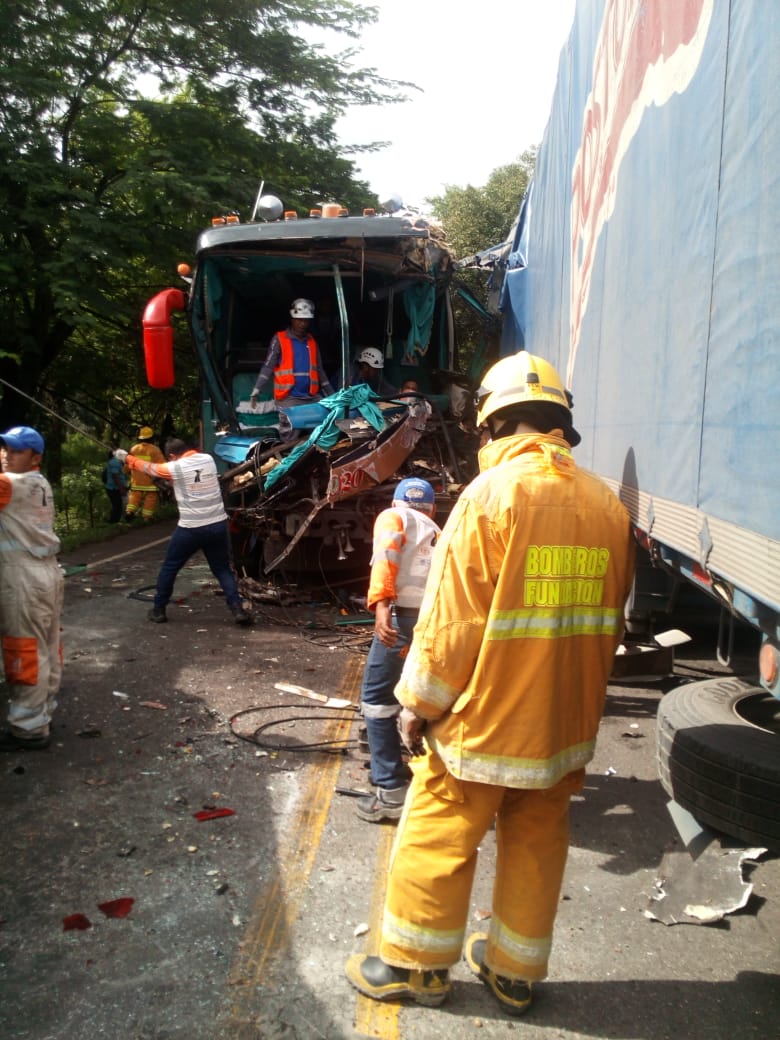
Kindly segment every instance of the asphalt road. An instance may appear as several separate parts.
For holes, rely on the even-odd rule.
[[[692,862],[676,836],[654,768],[654,717],[659,698],[674,682],[612,685],[598,748],[583,794],[572,805],[572,846],[561,902],[549,980],[538,987],[536,1005],[521,1021],[506,1018],[464,963],[456,966],[451,1000],[439,1009],[373,1003],[357,995],[342,974],[349,953],[376,950],[384,880],[394,827],[359,822],[350,792],[367,788],[367,773],[354,708],[327,709],[274,688],[282,680],[356,702],[369,626],[348,626],[324,587],[298,604],[258,603],[258,623],[249,630],[233,625],[202,558],[182,572],[167,626],[147,622],[148,598],[171,526],[160,524],[70,557],[63,625],[65,673],[51,750],[4,756],[0,763],[3,836],[0,846],[0,1036],[22,1040],[345,1040],[357,1037],[412,1040],[522,1035],[531,1039],[668,1040],[675,1038],[767,1040],[777,1036],[780,1007],[780,858],[766,855],[742,869],[753,890],[745,906],[711,925],[666,925],[647,916],[662,872],[673,884]],[[708,629],[677,654],[677,676],[688,678],[724,670],[709,661],[715,635]],[[485,928],[495,847],[492,832],[485,839],[471,907],[474,929]],[[704,859],[695,898],[703,903],[720,892]]]

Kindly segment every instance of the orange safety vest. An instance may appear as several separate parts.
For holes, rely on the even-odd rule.
[[[274,371],[274,397],[278,400],[287,397],[295,385],[294,349],[291,335],[286,331],[279,331],[277,336],[281,349],[281,355],[279,363]],[[317,343],[311,334],[307,334],[307,343],[309,358],[309,394],[314,397],[320,390]]]

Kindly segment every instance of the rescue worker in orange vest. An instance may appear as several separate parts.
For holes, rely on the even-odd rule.
[[[140,470],[128,471],[130,475],[130,484],[124,520],[131,522],[139,511],[144,522],[153,519],[159,504],[159,490],[152,477]],[[142,426],[138,432],[139,441],[130,449],[130,453],[138,460],[154,464],[165,464],[165,458],[159,447],[153,443],[154,431],[150,426]]]
[[[293,301],[290,312],[291,322],[287,329],[276,333],[271,340],[266,358],[250,396],[251,405],[255,409],[258,396],[272,377],[274,398],[278,410],[315,402],[333,393],[333,389],[322,366],[317,343],[309,328],[315,312],[313,302],[307,299],[300,298]]]
[[[371,763],[371,779],[377,791],[359,799],[356,810],[358,817],[369,822],[400,818],[411,775],[396,723],[401,708],[393,693],[407,655],[431,563],[432,550],[441,531],[433,519],[436,509],[435,490],[428,481],[411,476],[400,481],[393,494],[392,505],[377,515],[373,531],[373,551],[367,605],[376,615],[374,635],[363,672],[361,707],[366,726]]]
[[[62,669],[60,622],[64,591],[64,576],[57,559],[60,543],[54,531],[54,500],[51,486],[39,470],[45,442],[38,431],[28,426],[17,426],[0,435],[3,471],[0,475],[0,632],[8,698],[8,729],[0,733],[0,751],[8,752],[46,749],[50,744],[50,725],[59,689]]]
[[[624,631],[624,609],[634,573],[634,550],[629,513],[602,480],[576,466],[570,449],[581,440],[572,424],[571,399],[555,369],[546,360],[523,351],[497,362],[486,374],[477,396],[477,422],[490,438],[479,452],[480,473],[462,493],[437,542],[412,645],[394,694],[403,707],[398,721],[405,745],[412,751],[412,780],[398,829],[388,881],[379,956],[353,955],[346,964],[347,979],[362,993],[377,1000],[407,999],[437,1007],[450,992],[449,968],[461,957],[479,845],[496,820],[496,871],[489,931],[470,935],[465,946],[466,962],[508,1015],[521,1015],[531,1004],[533,983],[546,977],[554,922],[568,849],[568,808],[571,795],[581,789],[594,749],[613,658]]]

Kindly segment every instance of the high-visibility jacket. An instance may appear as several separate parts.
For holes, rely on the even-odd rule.
[[[274,371],[274,397],[278,400],[287,397],[296,385],[296,379],[299,383],[308,377],[309,387],[307,392],[310,397],[318,394],[320,390],[319,368],[318,361],[318,349],[316,341],[310,333],[306,335],[306,343],[308,350],[308,373],[296,372],[295,363],[295,352],[292,338],[288,330],[276,333],[281,350],[281,355],[279,363]]]
[[[411,649],[395,692],[398,701],[429,721],[425,737],[444,762],[448,771],[460,779],[517,788],[550,788],[592,759],[613,657],[624,631],[624,607],[633,577],[634,547],[629,516],[621,502],[599,478],[578,468],[565,441],[553,435],[533,434],[502,438],[485,446],[480,453],[480,475],[463,491],[438,541]]]
[[[433,548],[441,530],[428,515],[411,507],[395,506],[381,512],[376,518],[373,535],[373,551],[367,604],[370,609],[380,600],[391,600],[398,606],[406,608],[418,608],[422,602],[426,581],[430,568]]]
[[[138,460],[154,464],[165,464],[165,458],[161,450],[154,443],[142,441],[132,447],[129,452]],[[147,492],[158,490],[153,480],[148,474],[136,469],[130,473],[130,490]]]

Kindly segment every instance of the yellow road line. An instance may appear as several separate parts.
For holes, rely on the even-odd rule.
[[[361,1036],[383,1040],[399,1040],[399,1005],[381,1003],[359,994],[357,998],[355,1024],[356,1032]],[[396,827],[382,826],[383,833],[377,853],[377,861],[369,918],[370,935],[380,935],[389,862],[396,831]]]
[[[322,765],[308,771],[308,781],[301,793],[302,810],[292,827],[288,828],[289,842],[279,841],[277,849],[278,872],[272,884],[261,891],[255,902],[246,931],[228,978],[228,985],[236,987],[230,1008],[220,1024],[225,1033],[235,1040],[258,1036],[252,1010],[257,1006],[257,989],[269,958],[289,949],[292,926],[298,915],[301,898],[305,891],[328,815],[342,761],[341,755],[328,755]],[[340,695],[357,702],[364,660],[355,654],[349,657]],[[324,740],[347,740],[353,719],[341,717],[328,724]]]

